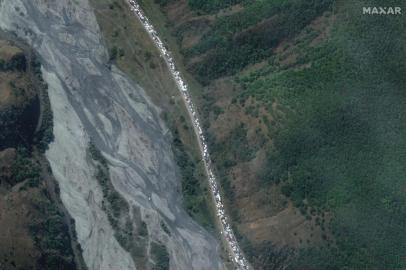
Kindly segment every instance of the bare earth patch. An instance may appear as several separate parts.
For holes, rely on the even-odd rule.
[[[322,232],[320,228],[316,226],[314,221],[308,221],[289,203],[287,207],[275,215],[250,222],[244,223],[239,226],[240,230],[254,243],[259,244],[264,241],[270,241],[278,246],[283,247],[301,248],[303,247],[322,243]]]

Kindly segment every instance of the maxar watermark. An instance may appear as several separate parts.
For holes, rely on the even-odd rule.
[[[401,7],[363,7],[363,14],[374,15],[401,15]]]

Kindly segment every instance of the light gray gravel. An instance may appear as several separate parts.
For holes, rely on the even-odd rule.
[[[84,251],[84,259],[90,270],[116,270],[136,269],[128,253],[122,249],[114,237],[114,233],[101,206],[102,192],[94,176],[94,170],[86,157],[86,150],[90,137],[102,151],[110,163],[111,178],[116,189],[133,205],[141,208],[142,217],[147,224],[151,239],[163,241],[170,252],[171,269],[224,269],[220,257],[219,245],[215,239],[192,220],[181,207],[180,188],[180,178],[176,172],[167,129],[158,117],[159,110],[149,100],[142,89],[115,68],[109,69],[107,65],[108,55],[103,43],[95,17],[86,0],[0,0],[0,26],[3,30],[15,32],[17,36],[28,42],[39,54],[43,67],[44,78],[49,86],[49,94],[54,115],[54,126],[55,140],[46,154],[61,189],[61,198],[66,208],[75,220],[78,240]],[[172,233],[170,238],[160,228],[160,219],[165,219]]]

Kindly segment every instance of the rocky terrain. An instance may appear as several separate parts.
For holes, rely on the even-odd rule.
[[[145,95],[144,90],[109,63],[109,55],[103,44],[97,23],[92,11],[86,0],[22,1],[0,1],[0,26],[2,30],[14,33],[33,47],[40,57],[44,79],[47,84],[54,120],[54,131],[55,139],[46,153],[52,172],[59,184],[62,202],[74,220],[78,241],[83,251],[83,257],[88,269],[206,269],[223,269],[217,241],[191,219],[182,208],[179,192],[179,177],[173,158],[168,130],[159,118],[159,109],[153,105]],[[122,233],[144,241],[145,245],[139,246],[123,244]],[[116,215],[114,206],[118,202],[128,206],[127,210]]]

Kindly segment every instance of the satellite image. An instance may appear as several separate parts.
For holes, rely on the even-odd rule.
[[[0,0],[0,270],[406,270],[406,16],[406,1],[400,0]]]

